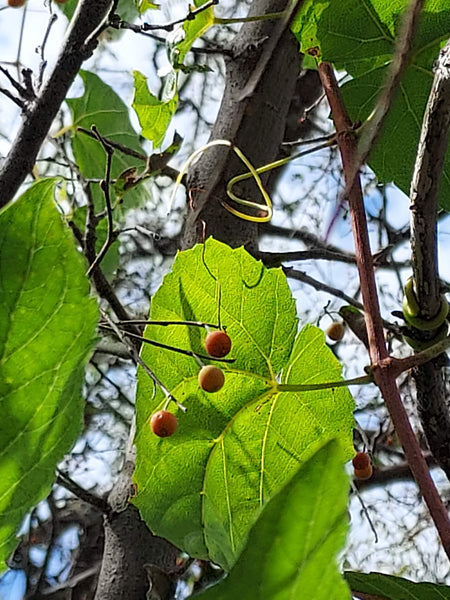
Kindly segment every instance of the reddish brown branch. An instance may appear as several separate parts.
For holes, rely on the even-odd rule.
[[[429,471],[401,400],[385,341],[377,294],[365,212],[359,175],[353,179],[352,174],[357,154],[357,140],[353,132],[353,124],[349,117],[331,65],[327,63],[320,63],[319,70],[322,84],[328,99],[338,135],[338,143],[341,155],[346,183],[351,185],[348,196],[355,247],[355,252],[359,273],[368,334],[370,359],[374,367],[374,378],[382,394],[417,484],[426,503],[437,529],[446,553],[450,558],[450,524],[447,513],[430,475]]]

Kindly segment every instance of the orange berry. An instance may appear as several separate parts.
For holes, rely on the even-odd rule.
[[[373,470],[370,457],[366,452],[359,452],[353,457],[352,462],[354,470],[354,474],[355,478],[362,480],[368,479],[372,476]]]
[[[373,469],[372,465],[367,465],[369,466],[364,469],[354,469],[354,477],[357,479],[361,480],[365,480],[370,479],[373,473]]]
[[[161,410],[153,414],[150,422],[153,433],[159,437],[163,437],[162,438],[171,436],[176,431],[178,423],[176,416],[168,411],[164,410]]]
[[[354,469],[363,469],[367,467],[367,466],[371,464],[371,460],[369,455],[365,452],[359,452],[353,457],[352,462]]]
[[[26,0],[8,0],[8,6],[11,7],[20,7],[24,5]]]
[[[231,348],[231,339],[225,331],[219,330],[208,333],[205,339],[205,346],[206,350],[210,356],[217,358],[222,358],[230,352]]]
[[[223,371],[219,368],[213,365],[209,365],[203,367],[200,371],[198,377],[198,381],[201,388],[205,391],[209,393],[213,393],[218,391],[222,388],[224,384],[225,378]]]
[[[327,336],[333,341],[338,341],[342,340],[345,330],[344,324],[342,322],[338,321],[334,321],[328,328],[326,332]]]

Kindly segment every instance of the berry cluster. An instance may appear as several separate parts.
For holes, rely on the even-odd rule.
[[[209,393],[214,393],[218,391],[223,387],[225,380],[224,372],[219,367],[212,365],[208,365],[202,367],[198,375],[198,383],[202,390]],[[217,330],[208,333],[205,339],[205,348],[208,354],[213,358],[223,358],[231,351],[231,340],[228,334],[222,330]],[[176,431],[178,423],[175,415],[167,410],[163,409],[153,414],[150,421],[151,428],[154,434],[162,438],[171,436]]]

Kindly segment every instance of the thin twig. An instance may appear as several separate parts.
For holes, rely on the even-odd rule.
[[[139,152],[131,148],[113,140],[105,136],[102,136],[102,139],[110,146],[126,155],[131,156],[140,160],[146,162],[148,158],[146,154]],[[86,135],[94,139],[99,139],[93,131],[86,129],[82,127],[78,127],[76,131]]]
[[[111,176],[111,167],[114,150],[103,138],[96,127],[92,125],[92,130],[105,151],[106,156],[105,179],[101,181],[100,186],[103,192],[105,199],[108,226],[107,231],[107,237],[101,249],[88,269],[87,276],[90,277],[94,269],[101,263],[109,248],[115,240],[113,216],[110,194]]]
[[[257,256],[266,266],[271,267],[281,266],[283,263],[288,262],[308,260],[321,260],[336,261],[351,264],[356,264],[356,260],[354,256],[346,254],[342,252],[338,253],[327,249],[310,249],[312,250],[298,251],[276,252],[259,252]]]
[[[135,346],[131,342],[127,340],[127,335],[133,335],[128,332],[124,333],[117,326],[106,314],[102,315],[116,335],[128,349],[131,357],[135,363],[141,366],[157,387],[158,386],[163,392],[169,401],[173,401],[182,411],[186,412],[186,407],[179,403],[140,356]]]
[[[189,8],[188,14],[183,18],[166,23],[156,24],[152,24],[144,22],[140,25],[133,24],[116,18],[111,19],[110,26],[117,29],[129,29],[136,33],[144,33],[149,31],[162,30],[170,32],[175,28],[175,26],[195,19],[197,15],[206,10],[219,3],[219,0],[210,0],[196,8]]]
[[[295,269],[287,268],[283,268],[284,272],[287,278],[295,279],[313,287],[315,289],[332,295],[343,300],[349,304],[362,311],[364,310],[364,306],[359,302],[341,290],[319,281],[315,279],[303,272]]]
[[[110,506],[105,500],[84,489],[78,484],[68,475],[59,470],[57,472],[56,483],[65,488],[77,497],[106,515],[110,513]]]
[[[164,344],[127,331],[122,331],[123,335],[131,337],[145,343],[152,345],[159,348],[168,350],[179,353],[194,358],[204,360],[212,360],[220,362],[229,363],[234,363],[236,359],[214,358],[208,355],[200,354],[190,350],[187,350]],[[109,326],[105,325],[100,325],[99,327],[105,330],[110,331],[113,329]]]
[[[51,29],[54,24],[58,19],[57,15],[54,13],[52,13],[48,22],[47,27],[42,43],[35,51],[39,51],[41,62],[39,68],[39,72],[37,89],[39,90],[42,84],[44,75],[45,69],[47,65],[47,61],[45,58],[45,47],[49,37]],[[50,11],[51,9],[51,2],[50,4]]]

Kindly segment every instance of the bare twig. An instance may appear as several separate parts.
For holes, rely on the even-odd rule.
[[[103,192],[105,199],[108,226],[107,233],[107,237],[100,251],[91,264],[86,276],[90,277],[94,269],[101,263],[109,248],[117,237],[114,234],[114,226],[110,194],[111,176],[111,167],[114,150],[103,138],[95,126],[91,129],[104,149],[106,154],[105,179],[101,181],[100,186]]]
[[[227,363],[231,363],[235,362],[235,359],[217,358],[212,358],[211,356],[207,355],[200,354],[193,351],[179,348],[162,343],[130,332],[124,331],[123,335],[131,337],[140,341],[141,342],[149,344],[159,348],[168,350],[198,359],[211,361],[210,360]],[[100,328],[110,331],[113,329],[109,326],[105,325],[100,325]]]
[[[285,268],[284,270],[286,277],[300,281],[308,285],[310,285],[315,289],[332,295],[343,300],[349,304],[362,311],[365,309],[362,304],[346,294],[340,289],[328,285],[315,279],[303,272],[295,269]]]
[[[110,26],[117,29],[129,29],[136,33],[144,33],[149,31],[162,30],[170,32],[175,28],[175,26],[195,19],[197,15],[206,10],[219,3],[219,0],[209,0],[197,8],[189,7],[189,11],[185,17],[166,23],[157,24],[143,23],[139,25],[123,21],[116,14],[110,21]]]
[[[41,62],[39,68],[39,72],[37,88],[40,89],[43,81],[44,72],[47,65],[47,61],[45,58],[45,47],[48,40],[51,29],[54,24],[57,20],[58,16],[55,13],[51,14],[48,22],[47,27],[42,43],[36,50],[40,54]]]
[[[82,64],[92,53],[95,47],[96,41],[91,40],[87,43],[92,33],[104,19],[111,4],[111,0],[99,0],[95,2],[88,0],[81,0],[78,5],[60,54],[53,69],[34,102],[30,106],[20,127],[16,138],[2,168],[0,175],[0,207],[5,205],[13,198],[19,187],[26,177],[32,170],[34,163],[51,125],[70,87]]]
[[[57,484],[60,485],[69,491],[77,497],[95,508],[103,514],[109,514],[110,510],[110,506],[104,499],[99,497],[84,489],[78,484],[68,475],[62,471],[58,470],[56,481]]]
[[[283,263],[287,262],[309,260],[320,260],[335,261],[350,264],[355,264],[356,260],[354,256],[341,252],[336,252],[326,249],[310,249],[312,250],[301,251],[279,252],[275,253],[269,252],[259,252],[257,256],[266,266],[271,267],[281,266]]]

